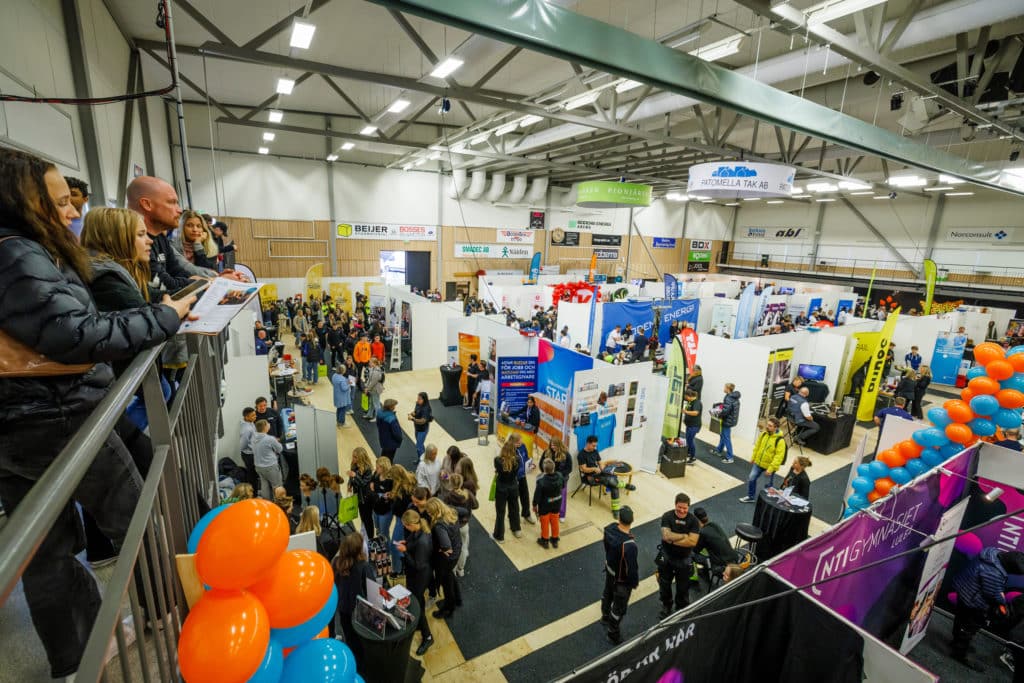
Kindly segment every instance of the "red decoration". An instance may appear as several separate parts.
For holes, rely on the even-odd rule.
[[[587,293],[592,293],[596,285],[580,281],[571,283],[560,283],[553,286],[552,305],[557,307],[560,302],[565,301],[572,302],[583,301],[589,301],[592,295]]]

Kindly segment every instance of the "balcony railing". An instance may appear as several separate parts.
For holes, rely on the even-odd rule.
[[[868,280],[874,271],[876,279],[903,281],[910,283],[920,283],[924,280],[901,262],[866,259],[844,259],[824,257],[814,258],[807,256],[764,255],[758,252],[737,251],[730,254],[727,265],[751,268],[763,268],[775,272],[812,273]],[[981,267],[963,264],[938,264],[938,281],[965,286],[1008,287],[1024,288],[1024,269],[1017,267]],[[762,261],[767,257],[767,265]]]
[[[154,456],[110,580],[103,591],[103,598],[75,679],[90,683],[108,679],[109,674],[122,681],[180,681],[176,656],[181,626],[188,610],[175,570],[175,554],[186,552],[186,541],[205,504],[214,503],[216,439],[222,434],[219,397],[224,355],[223,337],[188,336],[189,364],[170,410],[163,397],[157,365],[161,347],[139,354],[0,530],[0,605],[6,602],[43,539],[62,511],[137,391],[142,388]],[[118,672],[107,671],[106,652],[114,639],[120,652]],[[136,641],[129,646],[125,619],[126,597]],[[151,622],[148,632],[141,605],[145,603]],[[23,638],[36,638],[26,620]]]

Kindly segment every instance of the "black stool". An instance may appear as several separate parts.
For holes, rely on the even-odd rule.
[[[756,526],[746,523],[739,523],[735,528],[735,533],[737,537],[735,548],[737,550],[743,549],[742,541],[746,543],[746,547],[755,562],[756,562],[756,544],[763,539],[763,531]]]

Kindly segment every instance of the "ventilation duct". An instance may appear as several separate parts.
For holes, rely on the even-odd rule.
[[[472,179],[469,188],[465,193],[465,197],[471,200],[475,200],[480,198],[486,188],[486,172],[482,170],[475,170],[472,174]]]
[[[546,197],[549,179],[546,177],[538,177],[533,181],[527,200],[532,204],[536,204],[542,202]]]
[[[562,198],[561,205],[567,207],[575,206],[578,195],[578,183],[573,183],[566,193]]]
[[[528,180],[526,175],[518,175],[513,178],[512,188],[506,200],[509,203],[519,203],[525,196],[528,184]]]
[[[466,169],[453,169],[452,174],[452,179],[448,194],[450,198],[457,199],[466,187],[468,179],[468,175]]]
[[[486,195],[486,199],[491,202],[497,202],[505,192],[506,178],[506,174],[500,172],[498,173],[493,173],[490,188]]]

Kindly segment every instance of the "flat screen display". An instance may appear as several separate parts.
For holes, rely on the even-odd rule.
[[[806,380],[823,381],[825,380],[826,367],[821,365],[805,364],[799,364],[798,369],[798,376]]]

